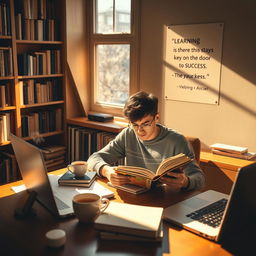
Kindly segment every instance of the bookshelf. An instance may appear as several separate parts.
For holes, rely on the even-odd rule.
[[[88,157],[94,152],[99,150],[109,143],[109,142],[115,138],[118,133],[122,131],[123,128],[127,127],[127,123],[123,120],[119,120],[115,119],[114,121],[106,122],[97,122],[89,120],[87,117],[75,117],[67,119],[67,123],[68,127],[67,132],[68,141],[67,145],[68,149],[68,161],[70,162],[78,160],[82,160],[87,161]],[[124,159],[120,159],[117,164],[124,165]]]
[[[11,132],[36,145],[41,148],[48,146],[57,145],[62,146],[62,152],[66,152],[63,148],[65,145],[65,132],[66,128],[65,111],[65,74],[64,70],[65,56],[65,19],[65,4],[60,0],[4,0],[0,2],[0,34],[0,128],[2,128],[0,134],[0,151],[13,154],[11,145],[8,139],[8,133]],[[12,178],[6,179],[7,174],[3,174],[2,168],[6,168],[8,161],[1,155],[0,176],[0,184],[12,181],[15,181]],[[58,169],[66,165],[64,159],[62,162],[58,161],[59,165],[54,166],[48,170]]]

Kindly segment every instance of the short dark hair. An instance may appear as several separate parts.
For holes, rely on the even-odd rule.
[[[125,105],[123,110],[125,117],[127,117],[129,121],[133,122],[139,120],[141,120],[144,116],[151,115],[153,116],[157,114],[158,110],[158,98],[151,93],[143,92],[145,91],[141,91],[131,95],[129,99]]]

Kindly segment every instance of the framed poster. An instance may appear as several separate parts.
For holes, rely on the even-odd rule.
[[[221,67],[223,29],[224,25],[223,23],[210,23],[208,24],[172,25],[170,26],[166,26],[166,42],[164,60],[164,84],[165,98],[173,100],[195,102],[211,104],[219,104],[219,94]]]

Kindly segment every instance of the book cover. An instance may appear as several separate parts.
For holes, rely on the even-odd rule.
[[[98,216],[94,223],[96,229],[102,231],[115,232],[123,234],[127,234],[145,237],[154,238],[158,237],[161,227],[161,219],[163,211],[163,207],[153,207],[122,203],[114,202],[110,202],[110,203],[106,210],[102,214]]]
[[[95,179],[97,175],[96,172],[86,172],[86,174],[82,177],[76,178],[74,174],[72,172],[68,171],[65,173],[59,178],[58,182],[60,185],[64,185],[71,184],[69,185],[73,184],[71,185],[91,184]]]

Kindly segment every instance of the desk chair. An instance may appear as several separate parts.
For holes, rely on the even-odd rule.
[[[193,149],[194,150],[195,158],[196,159],[198,164],[200,164],[200,156],[201,144],[199,138],[195,137],[186,136],[187,141],[189,142]]]

